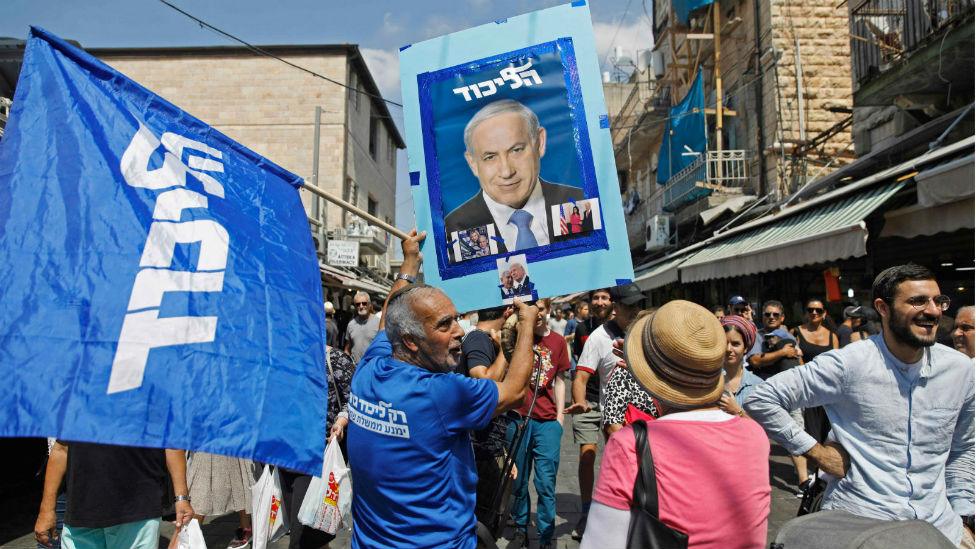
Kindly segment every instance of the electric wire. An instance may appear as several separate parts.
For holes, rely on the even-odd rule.
[[[301,71],[346,89],[386,103],[395,106],[402,108],[403,104],[390,100],[386,99],[379,95],[370,93],[364,90],[352,87],[282,58],[270,52],[252,44],[199,18],[178,7],[167,0],[157,0],[161,3],[189,18],[196,22],[201,26],[243,45],[252,52],[272,58]]]

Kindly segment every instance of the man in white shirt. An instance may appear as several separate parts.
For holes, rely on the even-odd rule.
[[[478,178],[481,189],[476,195],[446,215],[445,226],[448,234],[490,224],[494,224],[503,242],[499,243],[499,253],[534,248],[562,238],[554,236],[551,214],[551,206],[582,200],[584,196],[580,188],[545,181],[540,178],[540,161],[546,150],[546,130],[539,125],[538,117],[524,105],[514,100],[500,100],[489,104],[477,112],[466,125],[464,135],[466,160],[473,174]]]
[[[587,383],[592,375],[599,375],[600,410],[604,404],[605,388],[620,358],[613,354],[613,340],[624,337],[627,329],[633,321],[640,309],[639,305],[644,300],[644,296],[635,284],[630,283],[609,289],[614,316],[590,333],[584,344],[578,362],[572,388],[573,403],[564,412],[570,414],[587,414],[592,408],[586,397]],[[584,481],[581,473],[581,505],[584,515],[577,524],[573,537],[580,540],[586,528],[587,515],[592,499],[592,472]],[[608,436],[608,431],[604,430],[604,437]]]

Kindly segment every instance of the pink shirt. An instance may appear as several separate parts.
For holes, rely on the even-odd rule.
[[[689,535],[689,548],[753,549],[765,547],[770,500],[769,467],[769,442],[762,428],[752,420],[736,417],[725,421],[694,421],[669,418],[648,422],[648,438],[655,464],[661,521]],[[633,429],[628,425],[610,437],[606,446],[593,499],[611,508],[629,511],[638,467]]]

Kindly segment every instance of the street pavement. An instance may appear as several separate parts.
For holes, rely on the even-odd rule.
[[[571,417],[567,419],[562,440],[560,464],[557,476],[557,490],[556,546],[560,549],[577,548],[580,544],[571,538],[572,530],[580,516],[577,475],[578,451],[572,439]],[[769,519],[769,541],[773,540],[777,531],[784,523],[795,515],[799,502],[791,488],[795,481],[795,472],[784,450],[774,445],[770,463],[772,494],[771,513]],[[233,536],[237,523],[236,515],[206,519],[203,530],[209,549],[223,549]],[[33,521],[21,520],[14,538],[4,536],[7,541],[0,546],[18,549],[33,549],[37,546],[32,533]],[[164,524],[160,541],[160,549],[166,548],[173,531],[172,525]],[[343,532],[331,545],[335,548],[349,547],[349,532]],[[509,529],[497,547],[504,549],[514,549],[514,544],[510,544],[511,533]],[[275,549],[287,549],[288,536],[269,546]],[[534,526],[530,528],[531,548],[539,546]],[[530,483],[530,492],[534,510],[535,492]],[[735,459],[735,454],[731,451],[729,459]],[[598,460],[602,452],[602,443]]]

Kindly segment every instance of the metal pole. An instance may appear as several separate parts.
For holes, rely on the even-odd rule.
[[[302,185],[304,189],[362,218],[371,224],[378,227],[403,240],[410,238],[407,234],[382,220],[351,204],[323,190],[306,183]]]
[[[311,184],[318,189],[319,182],[320,128],[322,110],[320,106],[315,106],[315,120],[314,127],[312,171]],[[320,222],[320,204],[318,196],[313,196],[312,203],[312,218]]]

